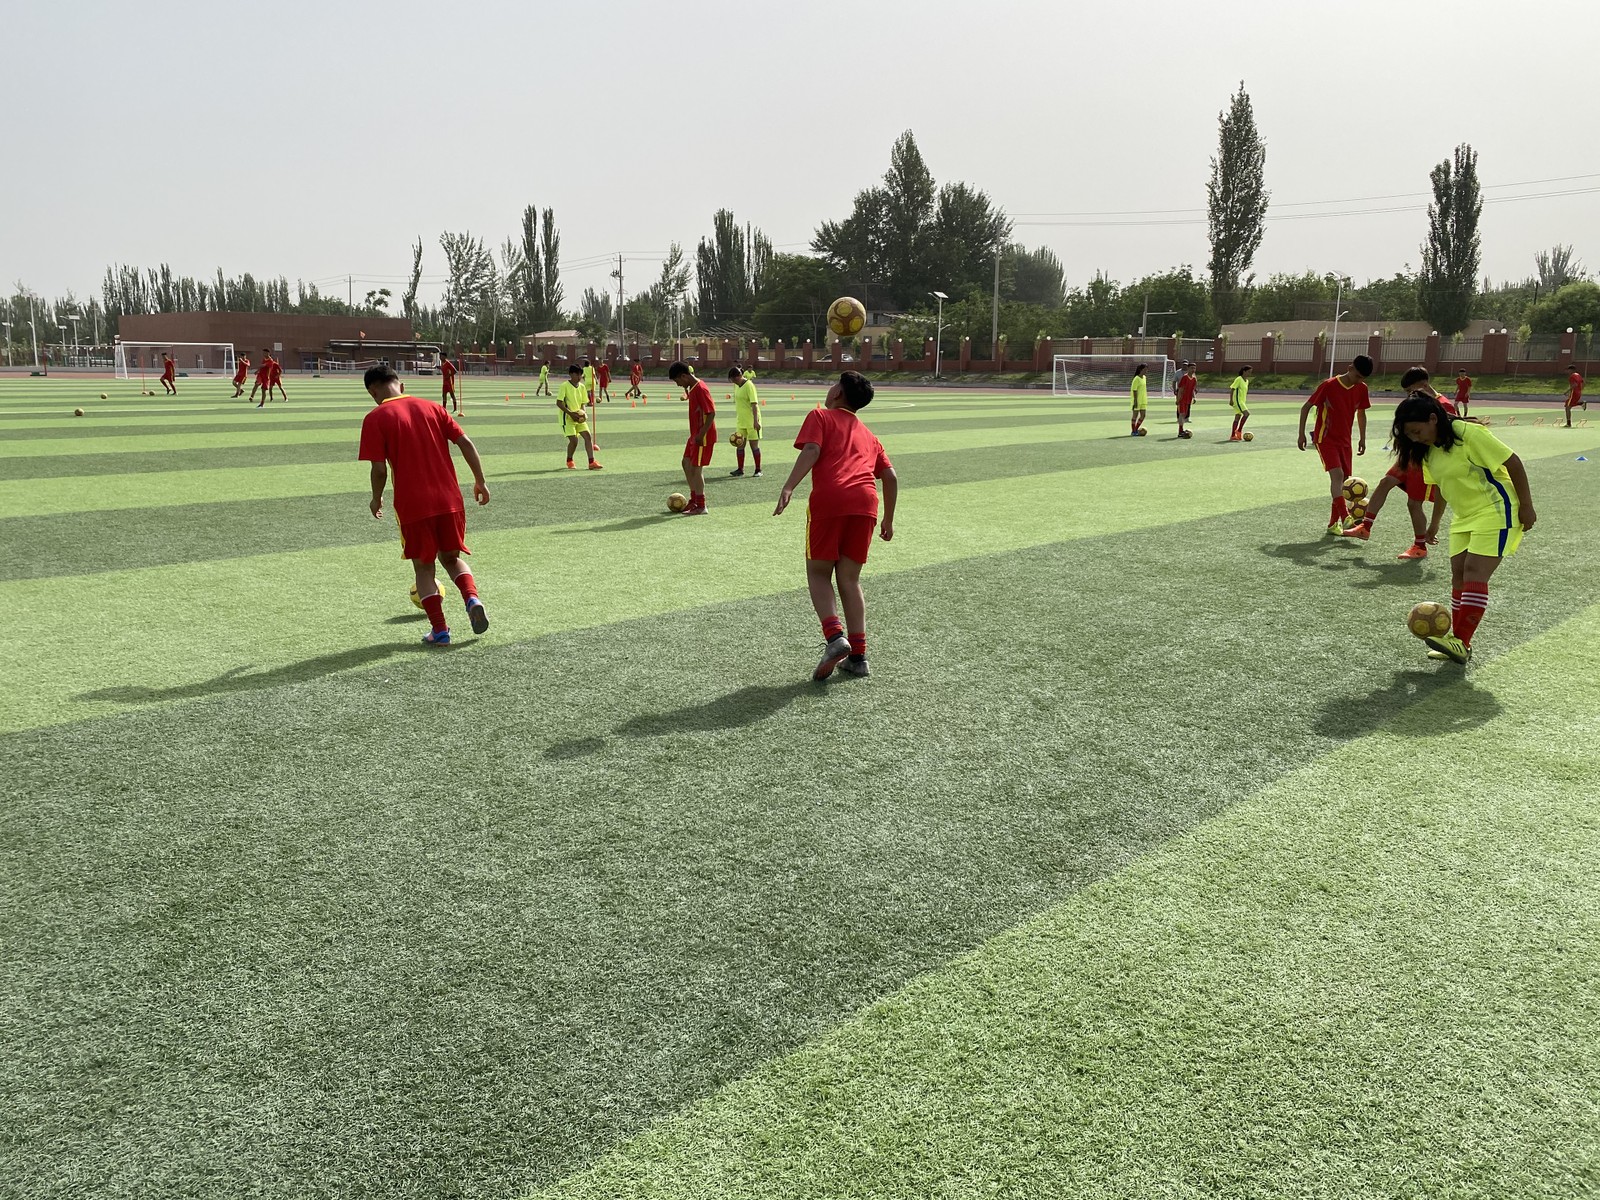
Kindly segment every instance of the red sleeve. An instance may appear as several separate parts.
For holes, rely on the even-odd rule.
[[[814,443],[820,446],[824,440],[824,431],[825,427],[819,410],[813,409],[805,418],[800,429],[795,438],[794,447],[801,450],[808,444]]]
[[[876,443],[876,456],[873,475],[877,478],[882,478],[886,472],[894,468],[880,441]]]
[[[1370,397],[1370,393],[1365,383],[1363,383],[1356,407],[1358,411],[1365,410],[1371,407]]]
[[[387,459],[384,433],[378,417],[379,409],[374,409],[363,421],[360,438],[358,457],[359,461],[380,462]]]
[[[447,441],[454,442],[465,436],[462,428],[453,416],[445,412],[442,406],[436,410],[442,418],[442,429]]]

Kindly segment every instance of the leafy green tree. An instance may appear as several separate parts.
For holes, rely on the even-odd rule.
[[[1477,175],[1477,155],[1468,143],[1456,147],[1453,157],[1435,166],[1430,175],[1434,198],[1428,209],[1429,226],[1428,239],[1422,248],[1419,300],[1424,315],[1440,333],[1447,336],[1462,331],[1469,323],[1481,261],[1481,252],[1478,225],[1483,203]]]
[[[1370,280],[1360,287],[1346,293],[1359,300],[1370,302],[1377,306],[1378,318],[1385,322],[1415,321],[1423,319],[1418,301],[1419,293],[1419,277],[1407,266],[1386,279]]]
[[[1001,270],[1001,298],[1047,308],[1059,307],[1064,303],[1066,293],[1065,270],[1056,254],[1046,246],[1031,251],[1018,244],[1010,244],[1003,255]]]
[[[1066,300],[1066,329],[1075,336],[1114,336],[1130,332],[1131,328],[1127,320],[1128,303],[1120,284],[1098,271],[1095,276],[1081,288],[1069,289]]]
[[[1521,281],[1494,284],[1486,279],[1473,300],[1472,315],[1475,319],[1486,320],[1495,326],[1516,329],[1527,323],[1525,314],[1539,298],[1539,287],[1536,279],[1530,276]]]
[[[1538,280],[1541,292],[1553,292],[1570,282],[1585,279],[1582,263],[1575,260],[1573,245],[1557,244],[1549,250],[1537,252],[1535,258]]]
[[[697,249],[697,273],[700,321],[713,323],[748,322],[753,318],[772,255],[771,243],[762,232],[747,224],[742,230],[729,210],[719,210],[714,216],[712,237],[701,240]]]
[[[440,235],[440,243],[445,255],[447,280],[443,304],[445,338],[452,342],[481,340],[479,334],[490,308],[497,282],[494,260],[482,238],[475,238],[469,233],[457,234],[448,231]]]
[[[1266,191],[1264,177],[1265,144],[1258,133],[1250,100],[1242,81],[1227,110],[1219,114],[1219,141],[1217,155],[1211,159],[1211,176],[1207,186],[1208,226],[1211,254],[1209,265],[1213,309],[1220,324],[1232,323],[1244,309],[1244,291],[1253,279],[1246,275],[1264,236],[1264,225],[1270,194]]]
[[[1338,287],[1337,277],[1332,274],[1318,274],[1309,270],[1299,274],[1274,273],[1251,289],[1243,320],[1252,323],[1262,322],[1277,323],[1295,319],[1297,304],[1308,302],[1326,302],[1330,319]]]
[[[1181,330],[1198,337],[1216,332],[1217,326],[1206,281],[1195,277],[1190,266],[1184,265],[1176,269],[1142,278],[1123,291],[1119,327],[1106,332],[1136,331],[1148,304],[1148,311],[1169,313],[1158,318],[1152,318],[1147,334],[1154,336]]]
[[[756,308],[753,324],[766,338],[794,344],[808,339],[820,345],[826,337],[825,320],[828,306],[842,289],[842,284],[833,270],[821,258],[792,254],[775,254],[770,263],[761,299]]]
[[[1570,328],[1578,330],[1587,325],[1591,326],[1600,325],[1600,284],[1586,281],[1569,282],[1558,289],[1551,295],[1531,305],[1526,312],[1526,323],[1535,334],[1559,334]]]
[[[417,297],[422,268],[423,242],[420,236],[412,248],[413,258],[408,285],[401,298],[402,311],[405,317],[415,324],[417,313]]]

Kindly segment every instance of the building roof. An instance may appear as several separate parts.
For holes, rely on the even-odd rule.
[[[578,341],[582,336],[578,330],[569,329],[567,330],[550,330],[524,336],[523,341]]]

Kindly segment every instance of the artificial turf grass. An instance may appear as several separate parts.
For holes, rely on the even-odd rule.
[[[1584,705],[1600,663],[1600,606],[1592,607],[1476,674],[1399,712],[1381,730],[1332,752],[960,961],[933,972],[802,1050],[741,1080],[687,1115],[669,1119],[574,1178],[528,1194],[541,1200],[599,1197],[894,1197],[1024,1195],[1163,1197],[1572,1197],[1600,1186],[1600,823],[1591,806],[1600,775],[1599,722]],[[1494,696],[1490,714],[1467,688]]]
[[[878,676],[821,690],[805,682],[815,626],[795,592],[511,645],[482,643],[443,655],[399,652],[371,670],[254,689],[3,739],[0,755],[21,799],[6,821],[6,945],[28,949],[6,974],[3,1010],[29,1017],[0,1059],[14,1107],[14,1173],[32,1195],[501,1195],[578,1168],[614,1142],[813,1036],[875,997],[1105,874],[1319,754],[1451,685],[1456,671],[1425,666],[1389,602],[1239,541],[1235,515],[982,557],[869,580]],[[1595,572],[1592,546],[1558,527],[1532,584],[1484,629],[1482,659],[1561,618]],[[1251,534],[1288,541],[1304,522],[1303,502],[1250,513]],[[1274,613],[1303,625],[1295,656],[1277,653],[1260,626]],[[973,620],[971,596],[1007,580],[1003,620]],[[1196,580],[1252,600],[1247,614],[1194,601]],[[1462,727],[1493,715],[1495,699],[1474,691]],[[1161,670],[1153,670],[1149,613],[1162,616]]]

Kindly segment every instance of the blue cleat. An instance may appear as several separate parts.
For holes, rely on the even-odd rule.
[[[421,640],[424,645],[441,646],[449,645],[451,640],[450,631],[446,629],[441,631],[433,632],[423,636]]]
[[[467,612],[474,635],[482,635],[489,629],[489,622],[484,605],[480,600],[475,598],[467,604]]]

